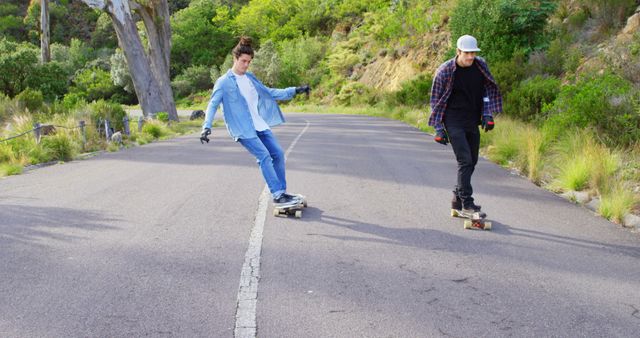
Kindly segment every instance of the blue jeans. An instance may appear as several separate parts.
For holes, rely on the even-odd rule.
[[[286,191],[285,166],[285,158],[284,153],[277,140],[270,129],[257,132],[257,138],[239,139],[239,141],[257,160],[258,165],[260,169],[273,198],[279,198],[281,194]]]

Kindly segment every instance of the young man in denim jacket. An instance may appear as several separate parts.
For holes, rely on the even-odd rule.
[[[502,112],[502,98],[497,85],[485,61],[476,55],[480,50],[477,45],[477,40],[469,35],[463,35],[457,41],[456,57],[443,63],[437,70],[433,83],[430,101],[431,111],[429,125],[436,129],[435,141],[444,145],[451,143],[458,164],[457,183],[453,192],[452,209],[461,210],[467,213],[473,213],[480,212],[481,206],[474,203],[471,178],[478,160],[480,137],[479,125],[486,131],[492,130],[495,126],[493,116]]]
[[[235,141],[240,142],[256,159],[262,174],[271,193],[274,203],[278,205],[290,205],[300,203],[301,196],[297,195],[287,194],[286,188],[284,151],[269,128],[284,123],[284,116],[275,100],[287,100],[302,92],[309,93],[309,86],[293,87],[282,89],[275,89],[266,87],[251,73],[247,70],[253,58],[254,54],[250,38],[242,37],[239,43],[233,50],[233,67],[216,80],[208,106],[201,136],[201,141],[208,141],[207,136],[211,134],[212,122],[219,105],[223,104],[223,112],[226,125],[228,131]]]

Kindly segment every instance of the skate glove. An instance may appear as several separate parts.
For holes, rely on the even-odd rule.
[[[482,130],[483,128],[485,132],[489,131],[493,129],[495,125],[493,118],[490,116],[483,116],[482,121]]]
[[[309,95],[310,91],[310,89],[309,85],[303,85],[305,86],[300,86],[295,88],[295,93],[297,94],[304,93],[308,95]]]
[[[434,139],[437,143],[439,143],[443,145],[447,145],[449,141],[448,137],[445,131],[443,130],[437,130]]]
[[[209,128],[204,128],[201,134],[200,140],[202,144],[204,144],[205,140],[208,144],[210,140],[207,136],[211,134],[211,129]]]

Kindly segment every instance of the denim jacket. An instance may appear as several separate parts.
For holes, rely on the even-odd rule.
[[[247,102],[241,94],[235,76],[231,70],[230,70],[216,81],[207,107],[205,121],[202,128],[211,128],[212,123],[218,107],[222,102],[223,108],[223,114],[227,129],[229,133],[236,141],[239,139],[248,139],[257,137],[256,132]],[[258,111],[260,115],[270,127],[278,125],[284,122],[284,116],[275,100],[288,100],[295,96],[295,87],[290,87],[283,89],[279,89],[269,88],[264,85],[251,73],[247,72],[246,74],[253,83],[259,96],[258,103]]]

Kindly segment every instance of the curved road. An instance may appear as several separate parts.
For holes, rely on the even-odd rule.
[[[287,171],[289,190],[307,195],[310,204],[302,219],[273,217],[255,161],[219,127],[214,130],[211,144],[201,145],[193,135],[32,171],[0,181],[0,336],[7,337],[304,337],[549,337],[637,337],[640,326],[640,236],[608,222],[482,159],[473,177],[477,200],[493,222],[493,231],[463,230],[462,220],[449,217],[449,206],[456,168],[451,148],[434,143],[430,136],[399,122],[363,116],[288,114],[288,123],[274,130],[288,154]]]

